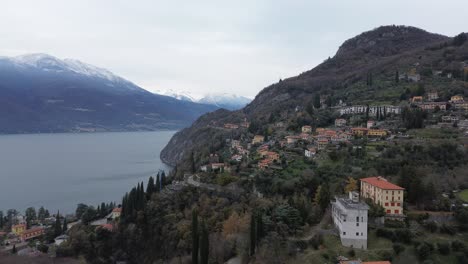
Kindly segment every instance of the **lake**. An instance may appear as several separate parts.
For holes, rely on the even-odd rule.
[[[0,210],[16,209],[23,213],[26,208],[30,206],[38,207],[43,206],[53,213],[59,210],[66,213],[73,213],[78,203],[84,203],[96,206],[102,202],[120,202],[123,195],[139,182],[144,181],[146,186],[149,176],[154,175],[160,168],[167,171],[171,168],[163,164],[159,157],[160,152],[176,131],[158,131],[156,132],[138,132],[69,134],[0,135]]]

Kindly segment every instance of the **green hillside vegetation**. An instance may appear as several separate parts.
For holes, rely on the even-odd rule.
[[[468,117],[468,111],[449,101],[453,95],[468,96],[468,82],[464,66],[468,59],[468,45],[465,34],[452,38],[426,32],[412,27],[386,26],[362,34],[345,42],[336,55],[309,71],[267,87],[244,109],[232,112],[221,110],[202,116],[192,126],[177,133],[160,156],[175,167],[161,187],[145,191],[142,183],[125,195],[122,202],[123,213],[115,233],[94,231],[88,226],[78,225],[71,230],[71,240],[58,249],[63,255],[84,256],[95,263],[123,260],[133,263],[222,263],[236,256],[244,263],[336,263],[338,255],[365,260],[391,260],[395,263],[422,263],[427,260],[437,263],[468,263],[468,210],[454,190],[468,189],[468,139],[462,122]],[[369,250],[343,248],[331,224],[329,205],[334,196],[360,188],[359,179],[371,176],[381,176],[404,188],[404,221],[388,221],[382,226],[370,223]],[[424,103],[443,102],[449,109],[423,109]],[[341,108],[362,105],[366,111],[340,114]],[[383,208],[371,203],[371,218],[384,215]],[[439,98],[428,100],[428,93],[436,91]],[[423,102],[410,102],[413,96],[423,96]],[[383,105],[388,105],[402,111],[394,114]],[[343,118],[346,124],[334,126],[338,118]],[[446,116],[453,116],[455,121],[441,121]],[[378,134],[359,134],[364,129]],[[376,122],[367,130],[368,121]]]

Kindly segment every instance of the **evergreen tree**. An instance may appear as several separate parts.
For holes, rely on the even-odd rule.
[[[323,183],[325,184],[320,185],[316,193],[315,199],[315,203],[319,206],[322,212],[324,212],[326,208],[327,208],[330,201],[331,196],[328,184],[327,183]]]
[[[56,217],[56,219],[54,227],[54,233],[55,237],[56,237],[62,234],[62,225],[60,221],[60,215],[58,210]]]
[[[42,206],[41,206],[38,211],[38,218],[41,222],[42,221],[45,219],[45,208]]]
[[[152,193],[155,192],[154,178],[151,175],[148,181],[146,192],[148,196],[148,198],[150,198]]]
[[[166,176],[164,171],[162,171],[161,174],[161,189],[166,186]]]
[[[161,190],[160,178],[160,174],[158,173],[156,178],[155,191],[158,192]]]
[[[198,214],[195,209],[192,212],[192,264],[198,264],[199,242],[198,225]]]
[[[63,233],[65,233],[66,232],[68,228],[67,225],[67,220],[65,216],[63,223],[62,232]]]
[[[108,211],[105,203],[103,202],[102,202],[100,207],[100,211],[99,209],[98,211],[101,217],[105,217],[106,216]]]
[[[0,228],[1,230],[4,226],[4,216],[3,211],[0,210]]]
[[[16,244],[14,244],[11,252],[12,254],[16,254],[17,252],[16,248]]]
[[[399,72],[400,71],[396,70],[395,75],[395,83],[399,83]]]
[[[320,94],[315,94],[313,98],[313,106],[317,109],[319,109],[321,107],[320,98]]]
[[[196,167],[194,155],[194,153],[192,150],[191,155],[191,163],[192,169],[191,167],[191,172],[194,173],[196,172]]]
[[[261,214],[258,214],[256,218],[256,242],[257,246],[260,241],[264,236],[264,229],[263,222],[263,218]]]
[[[255,253],[256,246],[257,242],[256,233],[257,233],[256,228],[255,214],[253,213],[251,214],[250,225],[250,254],[252,257]]]
[[[202,221],[201,228],[200,255],[200,263],[203,264],[208,264],[209,254],[209,234],[206,225],[204,221]]]

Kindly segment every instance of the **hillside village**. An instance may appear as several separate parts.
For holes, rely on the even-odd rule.
[[[107,219],[107,212],[94,219],[76,224],[67,231],[67,241],[57,247],[57,255],[64,257],[83,257],[96,263],[108,263],[118,260],[127,263],[289,263],[337,263],[344,264],[367,263],[468,263],[468,41],[465,33],[451,38],[404,26],[386,26],[362,34],[345,42],[334,57],[328,59],[312,70],[274,84],[264,89],[251,104],[238,111],[219,110],[202,116],[192,126],[177,133],[160,155],[162,159],[174,166],[167,178],[160,175],[140,183],[124,195],[120,206],[113,206],[121,209],[118,219]],[[91,224],[95,221],[104,225],[112,223],[112,228],[100,228]]]

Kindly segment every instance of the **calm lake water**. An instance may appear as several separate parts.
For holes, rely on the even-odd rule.
[[[159,157],[160,152],[175,132],[170,131],[152,132],[97,133],[83,134],[48,134],[26,135],[0,135],[0,210],[5,211],[10,208],[14,208],[22,212],[29,206],[39,207],[44,205],[51,213],[58,211],[69,213],[74,212],[77,204],[82,203],[96,205],[101,202],[120,202],[123,195],[139,182],[144,181],[146,186],[147,178],[161,169],[168,171],[169,167],[163,164]]]

